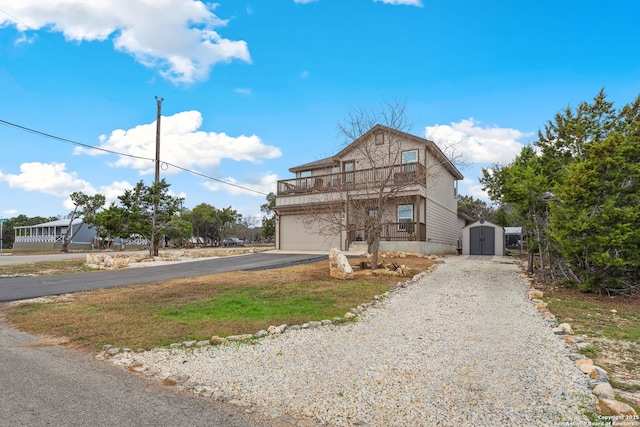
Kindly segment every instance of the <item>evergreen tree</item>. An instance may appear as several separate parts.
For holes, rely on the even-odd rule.
[[[640,137],[627,137],[615,132],[605,139],[590,146],[583,161],[572,164],[564,181],[555,187],[557,201],[552,204],[552,224],[553,236],[558,244],[562,255],[574,272],[574,277],[584,290],[612,293],[627,293],[639,290],[640,244],[640,150]]]

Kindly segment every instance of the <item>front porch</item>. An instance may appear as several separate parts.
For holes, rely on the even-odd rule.
[[[383,224],[383,226],[380,241],[393,242],[409,242],[414,241],[423,242],[427,241],[426,234],[426,224],[421,222],[391,222]],[[347,247],[348,247],[354,242],[367,242],[367,234],[365,229],[357,229],[354,227],[349,227]]]

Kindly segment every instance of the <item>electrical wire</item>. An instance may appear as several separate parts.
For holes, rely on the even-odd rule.
[[[108,153],[131,158],[145,160],[155,162],[155,159],[123,153],[87,144],[61,137],[7,121],[0,119],[0,124],[44,137],[62,142]],[[171,163],[160,160],[162,164],[167,165],[191,174],[247,191],[267,196],[269,194],[254,189],[212,177],[190,169]]]
[[[67,143],[112,154],[131,158],[151,161],[155,161],[155,159],[128,154],[114,151],[82,143],[65,138],[60,137],[33,129],[0,119],[0,124],[16,128],[26,132]],[[201,173],[181,166],[166,162],[161,161],[164,165],[168,165],[191,174],[247,191],[263,195],[269,195],[263,192],[219,179]],[[1,48],[1,52],[13,58],[65,82],[86,90],[90,90],[62,76],[57,75],[37,65],[24,60]],[[51,42],[59,46],[93,66],[108,74],[112,73],[90,60],[70,50],[45,34],[45,37]],[[1,12],[10,17],[13,21],[21,24],[27,28],[35,31],[35,29],[6,10],[0,9]],[[129,105],[128,103],[122,101],[103,94],[99,95],[109,99]]]

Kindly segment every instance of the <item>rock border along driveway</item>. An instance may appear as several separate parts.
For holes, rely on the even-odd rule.
[[[139,353],[127,351],[111,358],[114,363],[212,398],[231,402],[290,421],[293,425],[374,426],[543,426],[588,423],[583,411],[592,408],[593,397],[586,378],[569,357],[569,346],[557,337],[529,300],[527,283],[513,259],[506,257],[449,257],[430,273],[419,275],[402,286],[407,288],[393,293],[359,315],[358,322],[314,328],[279,329],[280,334],[270,334],[250,344],[227,342],[222,345],[176,346]]]

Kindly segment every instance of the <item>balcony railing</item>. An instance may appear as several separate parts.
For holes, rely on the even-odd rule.
[[[380,168],[375,168],[308,177],[283,180],[278,181],[277,195],[286,195],[310,193],[366,189],[375,186],[383,185],[391,187],[403,187],[415,184],[426,184],[426,167],[418,162],[399,165]]]
[[[381,236],[381,241],[426,241],[426,227],[425,223],[413,222],[398,222],[396,223],[387,223],[383,224]],[[348,234],[349,243],[356,241],[367,241],[366,231],[363,229],[352,229]]]

